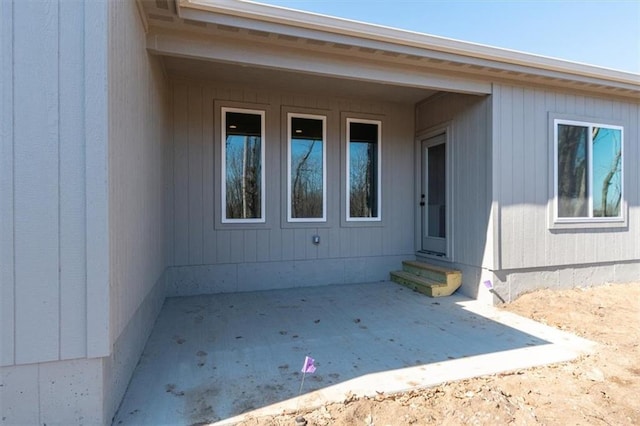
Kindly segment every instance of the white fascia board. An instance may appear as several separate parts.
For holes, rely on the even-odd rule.
[[[205,20],[202,13],[213,13],[305,29],[343,35],[403,46],[408,46],[454,54],[468,58],[482,59],[508,65],[519,65],[538,70],[556,71],[560,73],[594,78],[631,86],[632,90],[640,90],[640,75],[591,65],[506,49],[403,30],[345,19],[242,0],[175,0],[180,16],[195,20]],[[500,69],[499,64],[492,65]]]

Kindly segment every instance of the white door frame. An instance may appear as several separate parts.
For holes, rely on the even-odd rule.
[[[454,251],[453,241],[454,237],[453,220],[453,213],[454,209],[453,198],[453,164],[452,145],[453,135],[451,123],[447,123],[442,125],[428,129],[417,134],[415,141],[415,181],[415,204],[416,208],[415,233],[415,248],[417,253],[422,257],[429,257],[441,260],[453,261],[454,257]],[[442,134],[445,136],[446,173],[445,179],[446,191],[446,209],[445,214],[446,226],[445,230],[446,234],[446,252],[442,255],[438,255],[423,251],[423,207],[419,204],[423,201],[421,196],[422,192],[423,167],[422,158],[423,154],[422,149],[422,142],[426,140]]]

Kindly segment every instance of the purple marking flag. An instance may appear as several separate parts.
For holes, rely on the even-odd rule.
[[[491,290],[493,289],[493,285],[491,281],[489,280],[487,280],[483,283],[487,289]]]
[[[301,371],[304,373],[314,373],[316,369],[314,365],[314,359],[306,355],[303,367]]]

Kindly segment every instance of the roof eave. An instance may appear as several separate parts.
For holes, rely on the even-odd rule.
[[[632,73],[532,54],[441,37],[345,19],[242,0],[176,0],[176,8],[180,16],[197,20],[197,12],[208,12],[312,30],[319,31],[411,47],[424,48],[471,58],[489,60],[500,64],[525,66],[535,70],[560,72],[569,75],[595,78],[610,82],[635,86],[640,92],[640,75]]]

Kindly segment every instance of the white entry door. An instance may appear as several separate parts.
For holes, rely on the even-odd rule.
[[[446,135],[442,134],[421,141],[422,182],[421,187],[422,235],[422,251],[432,255],[447,257],[447,160]]]

